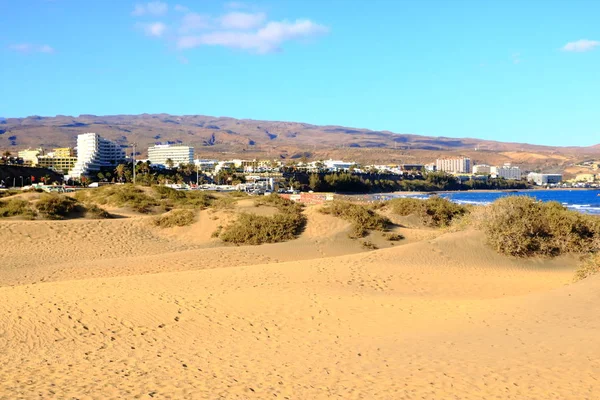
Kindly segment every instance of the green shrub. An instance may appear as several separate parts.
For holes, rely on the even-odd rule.
[[[303,206],[301,203],[298,203],[275,194],[271,194],[273,195],[268,195],[259,197],[254,200],[254,205],[258,207],[262,205],[276,207],[280,212],[287,213],[298,213],[302,212]]]
[[[143,213],[148,213],[153,206],[157,206],[158,202],[153,198],[149,196],[141,189],[131,184],[125,185],[109,185],[98,188],[79,191],[75,194],[75,198],[83,202],[92,201],[102,205],[107,205],[119,207],[129,207],[138,212]]]
[[[372,230],[381,231],[385,231],[391,223],[389,219],[378,214],[367,206],[343,201],[334,201],[321,208],[319,212],[326,214],[333,215],[352,223],[352,229],[349,236],[354,239],[364,237]]]
[[[403,216],[416,214],[420,218],[424,225],[432,227],[444,227],[449,226],[453,219],[463,216],[469,212],[467,207],[454,203],[446,199],[435,196],[424,200],[412,198],[401,198],[390,200],[388,203],[394,213]]]
[[[589,255],[583,259],[580,265],[575,274],[574,281],[578,281],[589,277],[595,274],[600,273],[600,253],[595,253]]]
[[[35,205],[39,213],[44,217],[50,219],[62,219],[72,212],[76,210],[79,205],[77,201],[73,198],[57,194],[43,194]]]
[[[184,209],[178,209],[162,215],[153,218],[152,223],[156,226],[163,228],[168,228],[177,226],[180,227],[191,225],[194,221],[195,215],[193,211]]]
[[[489,244],[500,253],[521,257],[538,255],[543,256],[555,256],[566,253],[575,252],[589,252],[598,248],[600,233],[600,219],[568,210],[557,202],[541,203],[530,197],[524,196],[510,196],[497,200],[487,208],[482,224],[485,233]]]
[[[238,244],[244,244],[257,245],[265,243],[273,243],[286,241],[294,239],[301,231],[306,221],[302,214],[290,213],[279,213],[272,216],[263,216],[252,214],[242,213],[235,222],[224,229],[219,236],[223,241]]]
[[[24,217],[28,219],[32,219],[36,216],[36,212],[32,208],[29,202],[22,199],[15,198],[4,201],[0,201],[0,218],[3,218],[16,216],[20,216]]]
[[[204,192],[198,191],[179,191],[166,186],[153,186],[152,189],[159,198],[164,209],[169,209],[174,207],[197,208],[203,209],[209,206],[214,199],[214,196]]]
[[[219,210],[232,209],[234,209],[233,208],[237,201],[235,198],[229,197],[218,197],[210,204],[211,208]]]

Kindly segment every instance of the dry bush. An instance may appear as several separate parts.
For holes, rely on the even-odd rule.
[[[600,273],[600,253],[595,253],[589,255],[583,259],[581,263],[575,273],[574,281],[578,281],[589,277],[595,274]]]
[[[178,209],[162,215],[156,217],[152,219],[153,225],[163,228],[180,227],[191,225],[194,221],[195,217],[195,213],[193,211],[185,209]]]
[[[102,208],[93,203],[89,203],[84,205],[85,211],[85,216],[89,218],[98,219],[105,219],[112,218],[112,215]]]
[[[19,190],[10,189],[8,190],[0,190],[0,198],[1,198],[12,196],[21,193],[21,191]]]
[[[389,241],[399,241],[404,239],[405,238],[402,234],[396,233],[386,233],[383,235],[384,239],[385,239]]]
[[[379,248],[378,247],[370,241],[363,241],[361,244],[362,248],[371,250],[375,250]]]
[[[487,237],[488,243],[497,251],[504,254],[523,257],[530,256],[555,256],[566,253],[589,252],[598,248],[600,229],[600,219],[568,210],[557,202],[541,203],[530,197],[524,196],[510,196],[497,200],[486,208],[485,218],[481,225]]]
[[[56,194],[43,194],[35,205],[39,213],[44,217],[48,219],[62,219],[66,217],[71,213],[77,210],[80,206],[76,199],[62,195]]]
[[[22,199],[15,199],[17,198],[4,201],[0,201],[0,218],[19,216],[23,217],[27,219],[35,219],[36,213],[29,202]]]
[[[371,230],[382,231],[386,231],[391,223],[389,219],[378,214],[367,206],[343,201],[334,201],[321,208],[319,211],[322,213],[336,216],[352,223],[352,230],[349,235],[352,239],[365,237]]]
[[[435,196],[424,200],[412,198],[401,198],[390,200],[387,204],[395,214],[403,216],[411,215],[415,215],[419,216],[424,225],[432,227],[448,227],[454,219],[461,217],[469,213],[469,208],[452,202],[446,199]]]
[[[275,194],[271,194],[273,195],[262,196],[255,199],[254,204],[256,207],[261,206],[271,206],[277,208],[280,212],[287,213],[298,213],[302,212],[303,206],[301,203],[298,203]]]

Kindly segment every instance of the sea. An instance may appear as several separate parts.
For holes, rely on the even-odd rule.
[[[437,192],[436,195],[442,197],[459,204],[486,205],[491,203],[497,199],[508,196],[529,196],[543,202],[554,201],[561,203],[566,207],[573,210],[588,214],[600,215],[600,190],[554,190],[531,190],[509,191],[471,191],[449,192]],[[373,200],[384,200],[401,197],[408,197],[425,199],[433,194],[381,194],[373,195]]]

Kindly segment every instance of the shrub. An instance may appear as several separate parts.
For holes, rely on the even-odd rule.
[[[362,248],[371,250],[375,250],[379,248],[376,245],[369,241],[363,241],[361,244]]]
[[[419,216],[421,220],[426,226],[435,227],[444,227],[450,225],[453,219],[464,215],[469,212],[467,207],[456,204],[446,199],[435,196],[424,200],[412,198],[401,198],[390,200],[388,203],[394,213],[404,216],[413,214]]]
[[[394,233],[385,233],[383,236],[386,240],[391,241],[399,241],[404,239],[405,238],[402,234]]]
[[[298,213],[302,212],[303,206],[302,204],[293,201],[285,198],[278,195],[273,194],[256,198],[253,204],[258,207],[262,205],[276,207],[280,212],[285,213]]]
[[[301,231],[306,221],[304,216],[300,213],[279,213],[272,216],[263,216],[252,214],[242,213],[235,222],[224,229],[219,236],[223,241],[238,244],[244,244],[257,245],[265,243],[275,243],[294,239]]]
[[[17,216],[22,216],[29,219],[33,219],[35,217],[36,213],[31,207],[29,202],[22,199],[18,199],[10,199],[6,201],[0,201],[0,218],[3,218]]]
[[[51,219],[62,219],[72,212],[75,211],[79,204],[74,198],[56,194],[45,194],[40,197],[36,204],[36,207],[39,213],[46,218]]]
[[[218,197],[212,202],[210,206],[215,209],[221,210],[228,209],[232,209],[237,201],[235,198],[229,197]]]
[[[223,229],[223,227],[222,225],[218,225],[216,229],[211,235],[212,238],[219,238],[220,235]]]
[[[74,197],[80,201],[86,201],[90,200],[102,205],[104,204],[119,207],[129,207],[138,212],[143,213],[148,213],[152,207],[158,205],[157,201],[148,195],[141,189],[130,184],[125,185],[111,185],[105,186],[95,189],[83,190],[76,193]]]
[[[589,277],[595,274],[600,273],[600,253],[594,253],[596,254],[591,254],[584,258],[578,269],[577,269],[575,274],[574,281],[578,281]]]
[[[112,215],[102,208],[93,203],[89,203],[84,205],[86,217],[97,219],[103,219],[112,218]]]
[[[20,191],[11,189],[7,190],[0,190],[0,198],[12,196],[20,193]]]
[[[521,257],[538,255],[545,256],[554,256],[571,252],[589,252],[598,248],[600,229],[600,220],[596,217],[584,215],[567,209],[555,202],[541,203],[530,197],[524,196],[511,196],[497,200],[487,208],[482,226],[489,244],[500,253]]]
[[[162,205],[164,209],[169,209],[173,207],[183,207],[200,208],[202,209],[208,207],[214,199],[214,196],[204,192],[198,191],[179,191],[166,186],[153,186],[152,188],[156,195],[158,195],[159,199],[163,201]]]
[[[320,209],[321,213],[333,215],[343,219],[352,223],[352,230],[348,237],[355,238],[360,238],[365,236],[372,230],[385,231],[391,223],[389,219],[378,214],[367,206],[343,201],[334,201]]]
[[[152,221],[153,225],[163,228],[168,228],[177,226],[179,227],[191,225],[194,221],[195,215],[193,211],[189,210],[182,209],[178,209],[154,218]]]

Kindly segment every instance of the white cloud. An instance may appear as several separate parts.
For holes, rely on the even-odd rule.
[[[168,27],[164,23],[160,22],[154,22],[152,23],[139,23],[135,25],[139,28],[142,29],[145,35],[152,37],[162,37]]]
[[[189,8],[185,6],[178,4],[177,3],[174,7],[174,10],[178,12],[188,12],[189,10]]]
[[[43,53],[50,54],[55,52],[54,48],[48,45],[38,45],[27,43],[18,44],[10,45],[9,49],[19,52],[24,53]]]
[[[257,27],[263,24],[266,20],[266,13],[255,13],[231,12],[221,17],[221,25],[226,29],[252,29]]]
[[[592,50],[596,47],[600,46],[600,41],[583,39],[576,41],[567,43],[562,49],[563,51],[574,52],[584,52]]]
[[[179,31],[184,34],[192,32],[197,30],[204,29],[210,27],[210,18],[207,16],[195,13],[188,13],[183,17]]]
[[[287,21],[279,22],[269,22],[267,25],[255,32],[223,31],[217,31],[197,36],[183,36],[178,39],[177,46],[180,49],[188,49],[198,47],[203,45],[210,46],[220,46],[234,48],[251,51],[261,54],[269,53],[281,50],[281,45],[287,41],[307,38],[327,33],[329,29],[322,25],[317,24],[309,20],[298,20],[292,23]]]
[[[154,1],[147,3],[143,4],[139,3],[135,5],[134,10],[131,14],[135,16],[152,15],[158,16],[166,14],[168,10],[168,4],[160,1]]]

